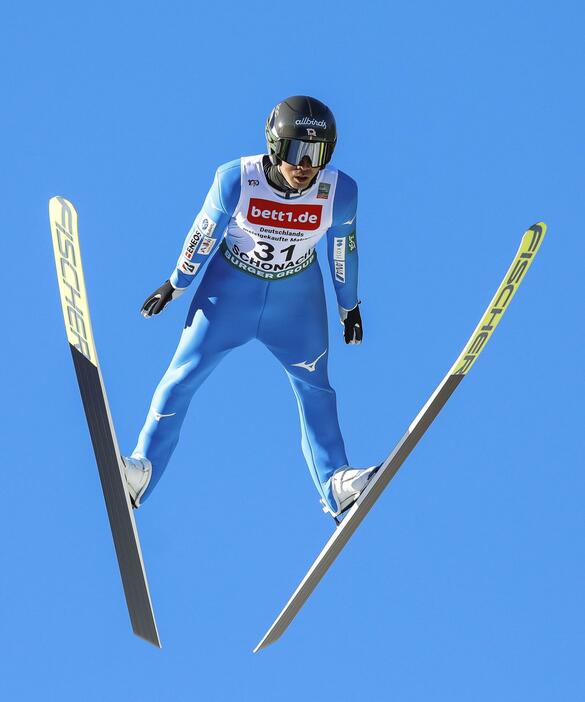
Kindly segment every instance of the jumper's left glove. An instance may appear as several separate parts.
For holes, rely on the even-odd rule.
[[[341,322],[344,326],[344,339],[346,344],[359,344],[362,342],[363,334],[363,330],[361,317],[359,309],[359,302],[352,310],[347,310],[339,306],[339,311]]]

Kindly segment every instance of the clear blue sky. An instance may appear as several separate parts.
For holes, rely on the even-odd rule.
[[[583,351],[584,92],[583,4],[579,2],[448,2],[291,4],[162,2],[64,2],[4,4],[0,26],[0,180],[3,221],[2,449],[0,697],[12,701],[214,701],[370,700],[491,702],[585,699]],[[491,343],[281,642],[254,657],[251,651],[331,532],[301,457],[296,404],[282,370],[264,348],[255,342],[229,356],[196,396],[172,465],[138,519],[164,649],[157,651],[131,635],[97,475],[62,324],[47,218],[47,200],[57,193],[72,199],[78,209],[95,336],[122,449],[131,450],[155,386],[173,351],[189,304],[184,297],[158,318],[146,321],[137,313],[142,300],[169,276],[183,238],[220,162],[264,151],[264,121],[274,102],[298,92],[315,95],[332,106],[341,136],[334,163],[360,183],[359,235],[365,344],[358,348],[343,345],[330,283],[331,372],[351,462],[365,466],[385,457],[458,354],[511,260],[524,229],[541,218],[550,225],[546,242]]]

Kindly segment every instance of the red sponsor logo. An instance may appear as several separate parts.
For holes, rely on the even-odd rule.
[[[322,205],[297,204],[283,203],[257,198],[250,198],[247,216],[248,221],[252,223],[280,228],[290,228],[300,230],[315,230],[319,228],[321,221]]]

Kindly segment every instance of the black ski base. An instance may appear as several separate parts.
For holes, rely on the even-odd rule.
[[[111,421],[99,369],[74,347],[70,344],[71,351],[97,464],[120,571],[132,627],[135,634],[158,647],[161,647],[148,589],[142,558],[132,513],[129,507],[126,491],[121,475],[117,443]]]

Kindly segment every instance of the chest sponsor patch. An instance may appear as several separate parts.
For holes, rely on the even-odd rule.
[[[286,228],[307,231],[315,231],[321,226],[322,205],[283,203],[259,198],[250,198],[247,215],[248,221],[255,224],[279,228]]]
[[[331,187],[329,183],[320,183],[318,187],[317,199],[328,199],[330,190],[330,186]]]

